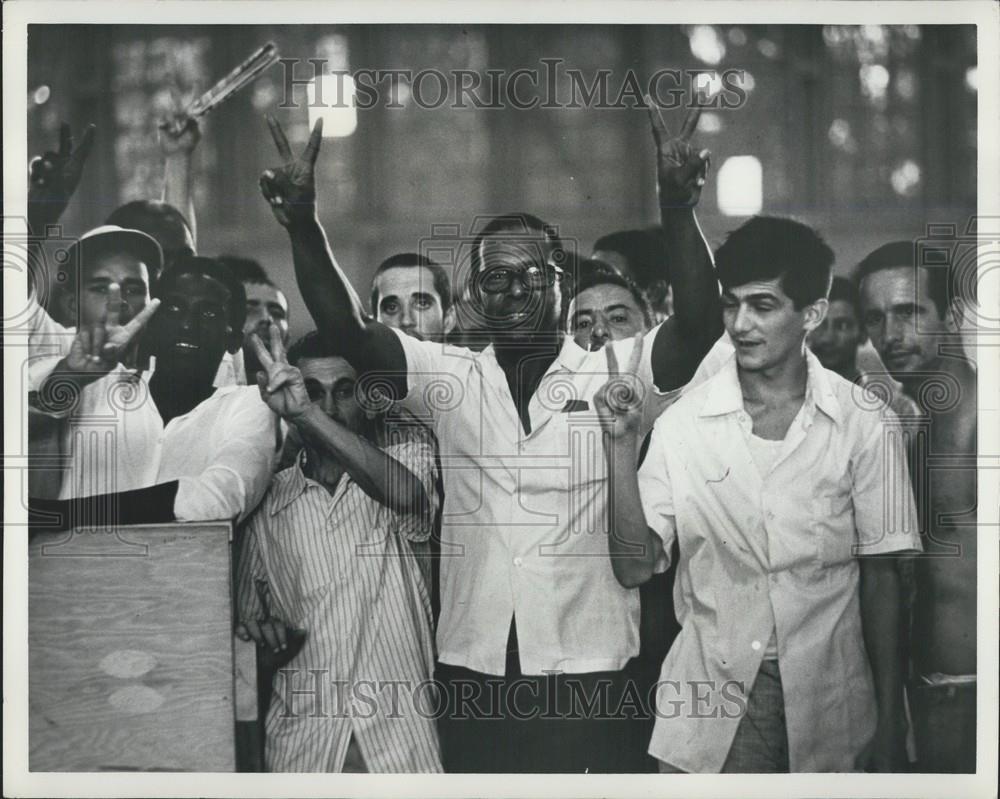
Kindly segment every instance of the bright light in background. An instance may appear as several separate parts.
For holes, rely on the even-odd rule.
[[[736,46],[744,46],[748,40],[746,34],[741,27],[733,27],[728,32],[727,37],[730,43]]]
[[[724,43],[714,27],[707,25],[698,25],[693,27],[689,36],[689,43],[692,54],[697,58],[710,65],[715,65],[721,62],[726,53],[726,48]]]
[[[760,53],[765,57],[769,59],[775,59],[779,54],[779,49],[777,44],[769,39],[763,38],[757,41],[757,47]]]
[[[974,66],[967,69],[965,76],[965,81],[967,88],[974,92],[978,92],[978,78],[977,67]]]
[[[721,76],[715,71],[698,73],[694,80],[694,90],[705,99],[711,98],[721,90],[722,84]]]
[[[707,134],[712,134],[720,132],[723,126],[722,120],[720,115],[712,112],[703,112],[699,120],[698,131]]]
[[[763,203],[762,163],[754,156],[732,156],[723,163],[716,178],[718,208],[721,213],[728,216],[747,216],[760,213]]]
[[[32,99],[35,105],[42,105],[47,102],[51,95],[50,87],[46,85],[42,85],[37,87],[32,94]]]
[[[323,117],[324,123],[323,134],[324,138],[350,136],[357,128],[357,110],[355,104],[355,85],[352,77],[344,73],[322,75],[310,82],[307,87],[307,96],[309,104],[309,125],[311,129],[319,118]],[[313,107],[317,94],[317,83],[319,90],[319,100],[323,105]]]
[[[902,69],[897,72],[895,84],[896,91],[900,97],[906,100],[912,100],[916,96],[917,90],[917,86],[916,77],[912,70]]]
[[[886,33],[883,27],[879,25],[866,25],[861,28],[861,32],[864,38],[877,47],[887,46],[887,40]]]
[[[863,91],[868,97],[875,101],[884,100],[890,79],[889,71],[881,64],[863,64],[858,71]]]
[[[908,159],[898,166],[891,174],[890,181],[894,190],[898,194],[904,196],[909,196],[913,194],[921,179],[921,171],[919,165],[913,161]]]
[[[274,83],[270,78],[265,76],[260,78],[254,83],[251,99],[252,104],[257,111],[264,111],[269,109],[277,103],[278,97],[277,89]]]
[[[834,147],[848,153],[854,153],[857,149],[857,144],[853,136],[849,122],[843,119],[838,118],[833,121],[828,131],[828,138]]]

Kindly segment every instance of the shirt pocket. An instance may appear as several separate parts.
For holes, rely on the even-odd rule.
[[[853,550],[855,539],[853,508],[849,491],[845,490],[828,490],[815,493],[811,503],[811,532],[817,561],[824,566],[849,562],[854,558]]]

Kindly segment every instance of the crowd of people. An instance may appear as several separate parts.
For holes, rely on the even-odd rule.
[[[366,288],[350,285],[320,223],[314,168],[323,142],[319,120],[301,154],[294,153],[277,121],[267,117],[279,164],[261,173],[260,190],[289,241],[297,285],[316,329],[291,343],[287,292],[254,260],[234,255],[207,257],[195,230],[191,159],[201,134],[194,119],[173,120],[159,131],[166,164],[164,196],[130,203],[78,239],[55,274],[33,274],[29,431],[34,470],[31,487],[32,534],[84,525],[235,520],[237,634],[279,662],[266,679],[266,769],[274,771],[369,772],[641,772],[976,771],[976,372],[950,343],[965,307],[946,273],[917,263],[913,242],[888,242],[861,261],[851,278],[833,277],[834,253],[816,230],[794,219],[758,215],[731,232],[713,254],[694,213],[709,175],[710,153],[693,145],[700,111],[691,109],[675,136],[649,101],[661,224],[602,236],[588,259],[564,246],[556,227],[524,211],[497,216],[477,231],[467,268],[451,272],[421,252],[388,254]],[[66,126],[58,147],[31,163],[28,220],[38,248],[76,190],[96,132],[90,127],[76,148]],[[857,351],[868,339],[885,369],[861,370]],[[952,394],[944,400],[927,386],[944,382]]]

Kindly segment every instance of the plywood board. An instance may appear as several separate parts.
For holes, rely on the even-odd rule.
[[[117,532],[76,530],[69,534],[42,533],[32,538],[29,550],[29,617],[30,769],[36,771],[168,770],[225,772],[234,770],[234,694],[229,543],[229,523],[121,527]]]

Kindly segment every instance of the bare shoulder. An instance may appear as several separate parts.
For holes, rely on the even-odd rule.
[[[928,400],[933,421],[935,445],[941,451],[957,454],[974,454],[976,450],[977,418],[977,377],[975,369],[968,361],[957,359],[948,365],[947,372],[952,379],[948,388],[958,391],[956,397],[944,397],[939,408],[935,409],[932,402]]]

